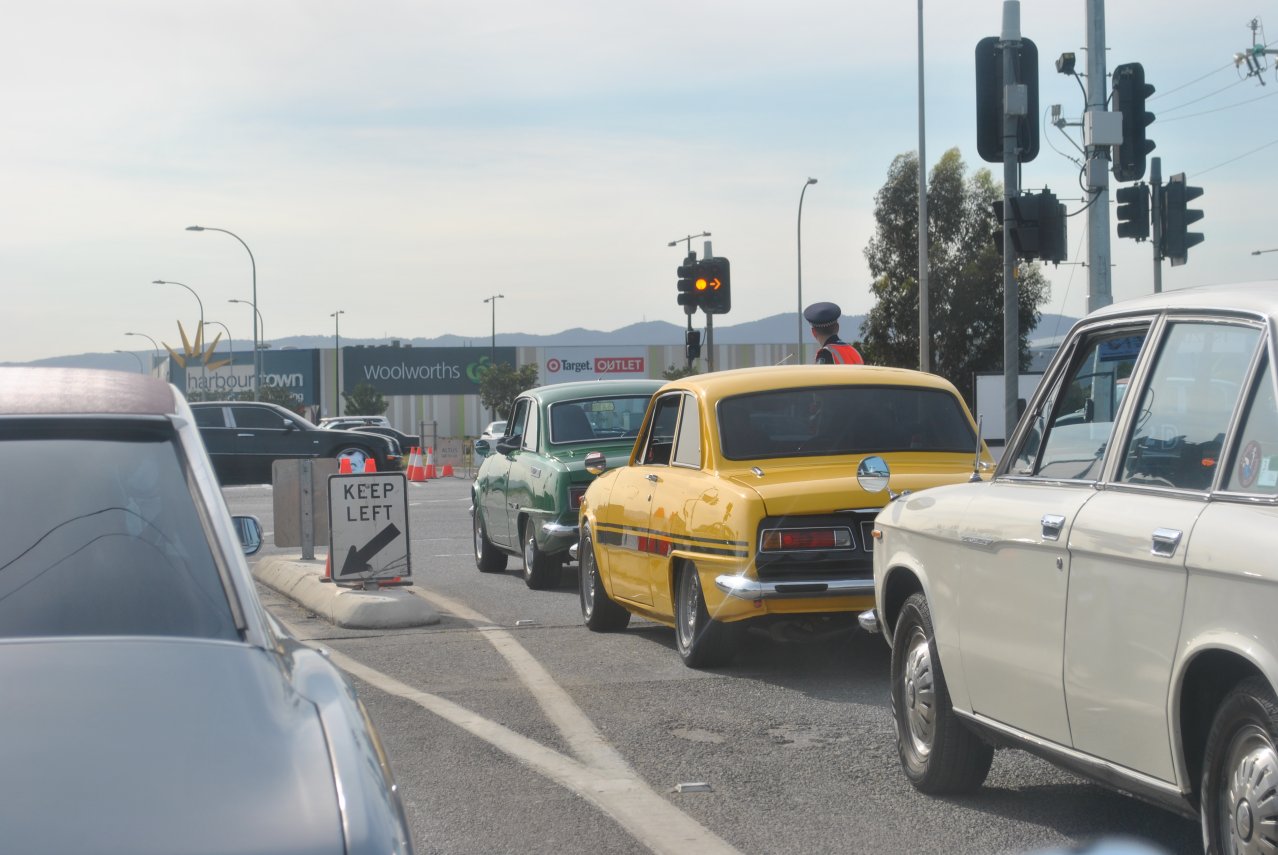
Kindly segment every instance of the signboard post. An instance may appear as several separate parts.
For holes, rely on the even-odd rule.
[[[411,584],[410,575],[406,477],[401,473],[340,474],[329,477],[330,556],[332,579],[337,584],[364,587]]]

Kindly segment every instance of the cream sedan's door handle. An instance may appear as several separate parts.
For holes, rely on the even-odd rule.
[[[1174,555],[1183,536],[1183,531],[1163,528],[1158,528],[1152,534],[1151,555],[1170,558]]]

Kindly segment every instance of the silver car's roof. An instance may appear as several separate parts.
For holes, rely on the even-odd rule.
[[[101,415],[173,416],[178,409],[174,391],[167,382],[153,377],[116,371],[44,367],[0,367],[0,416],[32,415],[36,416]]]

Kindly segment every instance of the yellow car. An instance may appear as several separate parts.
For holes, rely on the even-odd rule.
[[[871,525],[891,493],[971,480],[994,466],[970,413],[954,387],[941,377],[909,370],[862,366],[790,366],[733,370],[685,378],[665,384],[650,403],[628,464],[605,472],[602,454],[587,459],[587,468],[599,474],[583,496],[579,525],[580,595],[584,622],[593,631],[615,631],[627,627],[632,613],[676,628],[677,650],[690,668],[723,664],[734,654],[734,632],[746,620],[860,612],[874,605]]]

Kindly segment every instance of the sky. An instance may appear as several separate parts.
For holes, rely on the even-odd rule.
[[[249,252],[228,233],[186,231],[193,224],[228,230],[246,243],[256,267],[256,299],[265,338],[333,333],[337,310],[343,338],[552,333],[575,327],[607,330],[646,320],[685,321],[676,301],[675,271],[685,251],[670,241],[709,230],[714,253],[732,261],[732,311],[717,323],[733,324],[798,310],[797,241],[799,194],[811,176],[802,209],[802,300],[835,300],[851,315],[872,306],[864,249],[873,232],[874,199],[895,156],[918,148],[918,3],[797,0],[784,4],[651,0],[625,4],[562,0],[444,3],[437,0],[138,2],[131,0],[6,1],[0,48],[0,277],[9,300],[0,316],[0,361],[24,361],[65,354],[151,349],[141,334],[175,346],[200,318],[224,324],[238,343],[252,338],[252,306],[254,283]],[[1110,3],[1105,11],[1107,67],[1138,60],[1156,91],[1148,106],[1164,178],[1180,171],[1201,188],[1205,242],[1190,250],[1188,265],[1162,268],[1164,291],[1210,282],[1273,278],[1278,267],[1278,235],[1272,216],[1278,145],[1278,79],[1270,62],[1261,82],[1241,77],[1232,57],[1252,44],[1250,22],[1269,11],[1255,2],[1168,0],[1162,3]],[[1001,183],[1003,166],[980,160],[975,139],[975,45],[1002,28],[1001,0],[928,0],[923,13],[927,161],[959,147],[969,171],[989,167]],[[1055,72],[1055,57],[1072,50],[1086,71],[1086,1],[1020,3],[1021,32],[1039,48],[1040,106],[1079,122],[1085,105],[1079,82]],[[1074,126],[1062,132],[1043,119],[1040,155],[1021,170],[1023,187],[1053,189],[1072,213],[1082,207]],[[1111,238],[1115,300],[1153,291],[1150,244]],[[1087,312],[1087,268],[1071,263],[1047,269],[1053,292],[1043,311],[1079,316]],[[1084,214],[1069,219],[1070,261],[1086,260]]]

